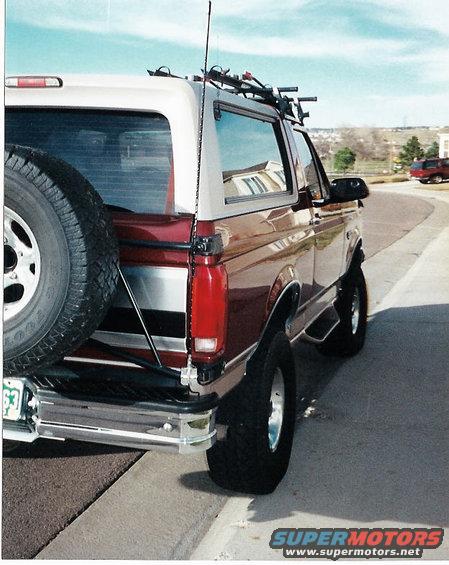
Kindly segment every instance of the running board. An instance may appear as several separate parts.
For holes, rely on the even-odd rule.
[[[328,307],[307,327],[303,331],[300,336],[302,340],[310,343],[317,344],[323,343],[330,334],[337,326],[340,322],[340,318],[333,302],[329,307]]]

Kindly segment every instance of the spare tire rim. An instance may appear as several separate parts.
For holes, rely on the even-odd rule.
[[[4,212],[4,322],[10,320],[21,312],[27,305],[35,294],[40,279],[41,261],[39,248],[35,237],[31,229],[21,216],[6,206]]]
[[[351,310],[351,316],[352,334],[356,334],[359,325],[360,315],[360,295],[359,290],[357,287],[354,292],[352,301]]]
[[[283,375],[281,370],[278,366],[274,374],[270,398],[271,412],[268,422],[268,440],[270,451],[274,452],[277,449],[281,435],[282,426],[284,417],[285,399],[285,387]]]

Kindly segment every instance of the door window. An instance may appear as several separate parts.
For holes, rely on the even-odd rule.
[[[320,179],[320,175],[316,165],[314,156],[304,133],[297,130],[293,130],[293,134],[300,159],[300,165],[296,167],[299,187],[304,186],[309,190],[313,200],[321,200],[324,196],[322,189]]]

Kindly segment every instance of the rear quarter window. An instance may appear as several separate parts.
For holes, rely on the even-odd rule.
[[[225,200],[226,205],[237,201],[259,198],[281,193],[291,193],[292,185],[287,156],[282,149],[284,147],[280,125],[276,120],[264,119],[221,109],[216,123],[216,127],[221,161]]]
[[[101,196],[107,205],[128,211],[143,213],[172,213],[173,164],[171,134],[168,120],[160,114],[108,112],[94,110],[38,109],[7,109],[5,137],[7,142],[40,149],[69,163],[88,179]]]

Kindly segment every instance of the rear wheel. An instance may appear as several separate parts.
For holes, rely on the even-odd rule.
[[[367,309],[368,299],[365,279],[360,266],[350,270],[346,277],[342,287],[341,292],[336,304],[336,308],[340,318],[340,322],[324,342],[317,346],[320,352],[326,355],[332,356],[345,357],[354,355],[360,351],[364,345],[367,322]]]
[[[224,399],[218,410],[217,421],[227,428],[226,438],[217,441],[207,454],[211,478],[221,487],[250,494],[266,494],[272,492],[282,479],[288,467],[294,432],[296,401],[296,382],[294,364],[289,341],[283,332],[278,332],[273,338],[264,352],[259,354],[256,360],[249,365],[247,373],[241,384]]]
[[[71,166],[42,152],[20,146],[8,146],[5,152],[4,173],[5,179],[4,240],[4,372],[6,376],[21,376],[39,368],[52,364],[77,347],[98,327],[110,306],[114,297],[118,278],[118,247],[110,218],[99,196],[86,179]]]
[[[435,184],[439,184],[443,182],[443,176],[439,174],[435,175],[433,175],[430,180],[431,183]]]

